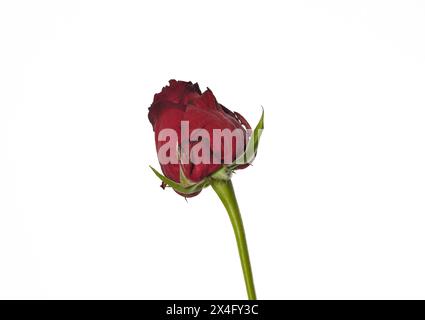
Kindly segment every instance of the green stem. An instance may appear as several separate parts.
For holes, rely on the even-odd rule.
[[[238,205],[231,180],[215,180],[215,179],[210,182],[212,187],[219,197],[226,209],[229,215],[234,231],[237,243],[247,291],[249,301],[250,300],[256,300],[256,296],[251,267],[250,262],[248,249],[243,224]]]

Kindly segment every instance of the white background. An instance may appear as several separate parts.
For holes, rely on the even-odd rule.
[[[425,149],[425,2],[417,1],[10,1],[0,3],[0,298],[15,298],[244,299],[246,295],[233,233],[226,212],[210,188],[187,202],[171,190],[163,191],[147,165],[158,166],[152,129],[146,114],[153,97],[171,78],[198,82],[203,90],[209,86],[222,104],[243,114],[254,125],[265,107],[265,130],[255,165],[240,172],[233,179],[245,223],[259,299],[425,298]]]

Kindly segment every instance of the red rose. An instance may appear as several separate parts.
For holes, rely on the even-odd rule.
[[[250,125],[240,114],[230,111],[218,102],[210,89],[201,92],[197,83],[170,80],[168,86],[164,87],[160,93],[155,94],[153,102],[149,110],[148,117],[153,127],[157,152],[159,157],[161,148],[170,143],[170,139],[162,141],[160,133],[165,129],[173,129],[177,133],[178,139],[175,147],[167,151],[167,155],[173,162],[163,164],[160,158],[161,168],[165,176],[176,182],[180,182],[180,168],[182,168],[185,177],[194,182],[201,181],[221,168],[225,162],[225,155],[233,161],[246,149],[246,139],[241,141],[233,137],[230,144],[225,145],[221,140],[215,144],[211,141],[214,136],[214,129],[236,131],[243,132],[245,137]],[[190,160],[181,164],[182,147],[186,142],[187,148],[185,153],[191,154],[200,143],[210,138],[210,150],[207,161],[199,163]],[[182,134],[182,123],[189,124],[188,134],[191,138],[187,140]],[[198,140],[192,138],[192,134],[196,134],[202,128],[204,132],[208,132],[209,137],[200,136]],[[230,154],[226,155],[227,147],[231,147]],[[239,165],[239,170],[247,165]]]
[[[248,123],[239,113],[232,112],[217,102],[210,88],[202,93],[196,83],[170,80],[168,86],[164,87],[160,93],[155,94],[153,103],[149,109],[148,117],[153,127],[158,158],[163,172],[165,176],[152,167],[150,167],[154,173],[162,182],[162,187],[169,186],[184,197],[192,197],[200,193],[202,189],[210,186],[217,194],[227,211],[233,227],[237,243],[248,296],[249,300],[256,300],[256,295],[244,229],[231,178],[233,171],[244,168],[253,162],[256,156],[260,138],[264,125],[264,109],[258,123],[252,133]]]

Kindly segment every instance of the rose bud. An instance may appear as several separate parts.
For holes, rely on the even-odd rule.
[[[162,171],[166,177],[181,184],[181,170],[188,182],[199,183],[222,168],[224,164],[230,164],[245,151],[247,137],[251,130],[249,123],[239,114],[231,111],[218,102],[210,89],[201,92],[197,83],[170,80],[168,86],[164,87],[160,93],[155,94],[153,102],[149,109],[148,117],[153,127],[157,152]],[[246,164],[241,164],[231,169],[240,169],[246,167]],[[199,193],[199,189],[195,194],[184,194],[184,196],[192,196]],[[172,132],[176,133],[173,140],[172,136]]]

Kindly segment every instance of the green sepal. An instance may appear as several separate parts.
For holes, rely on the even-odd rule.
[[[264,110],[263,108],[261,117],[251,136],[243,154],[240,155],[229,167],[229,168],[234,169],[241,165],[248,164],[252,163],[254,160],[256,156],[260,138],[262,133],[262,131],[264,128]]]
[[[157,177],[165,184],[171,187],[176,191],[183,194],[191,194],[199,191],[202,190],[207,183],[204,181],[187,186],[181,183],[178,183],[164,176],[151,166],[149,166]]]
[[[179,145],[178,148],[177,152],[179,167],[179,171],[180,185],[186,188],[190,186],[197,184],[188,178],[186,176],[184,173],[183,166],[181,160],[181,149]]]
[[[180,171],[180,185],[181,185],[186,188],[192,186],[196,184],[197,183],[190,180],[190,179],[185,176],[181,162],[179,165]]]

